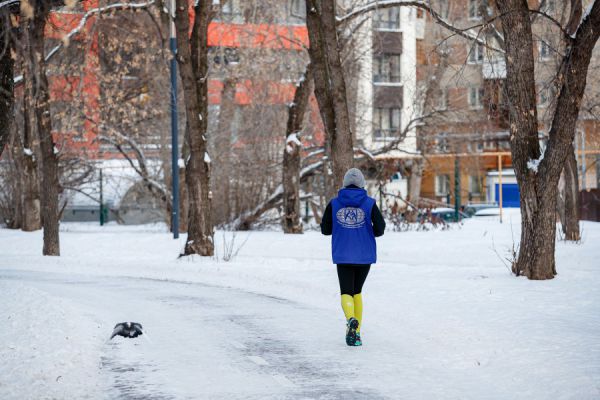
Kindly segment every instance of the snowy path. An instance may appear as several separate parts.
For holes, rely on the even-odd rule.
[[[520,230],[507,218],[505,225],[491,219],[475,219],[448,231],[388,233],[378,241],[379,259],[365,285],[364,347],[348,348],[343,341],[344,323],[339,304],[336,274],[329,257],[329,240],[314,232],[292,236],[276,232],[254,232],[232,262],[203,258],[176,258],[186,239],[174,241],[164,227],[95,226],[91,224],[62,224],[60,257],[41,257],[41,232],[27,233],[0,229],[0,400],[25,399],[328,399],[600,400],[600,223],[584,223],[582,244],[557,243],[557,277],[550,281],[536,282],[511,276],[498,256],[508,257]],[[129,320],[142,322],[150,339],[106,341],[115,323]],[[220,232],[215,243],[222,244]]]
[[[147,279],[87,277],[82,275],[30,272],[0,271],[0,280],[18,282],[75,304],[84,316],[92,316],[103,329],[102,334],[110,334],[111,321],[133,320],[142,322],[151,340],[117,338],[104,346],[101,364],[102,373],[108,381],[107,399],[184,399],[188,398],[233,399],[258,399],[273,397],[282,399],[329,398],[385,398],[374,388],[357,388],[343,377],[357,372],[358,366],[347,365],[348,361],[332,351],[358,351],[362,349],[345,349],[342,341],[343,329],[336,318],[324,311],[306,307],[280,298],[223,287]],[[309,335],[310,326],[328,320],[333,323],[328,327],[337,334],[325,343],[314,343],[314,336]]]

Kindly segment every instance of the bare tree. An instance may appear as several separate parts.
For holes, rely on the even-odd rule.
[[[116,152],[126,161],[141,180],[136,187],[158,204],[158,213],[163,216],[168,225],[171,221],[172,200],[170,186],[170,176],[169,105],[168,100],[169,86],[167,62],[170,54],[165,46],[157,8],[145,8],[140,10],[122,11],[98,20],[95,25],[98,36],[99,60],[98,84],[100,89],[100,98],[96,118],[86,118],[89,123],[99,132],[96,138],[100,143],[100,153],[106,155]]]
[[[529,8],[525,1],[515,0],[497,0],[506,48],[505,59],[507,71],[506,90],[511,103],[509,116],[513,162],[521,191],[522,231],[518,258],[513,265],[513,272],[517,275],[524,275],[531,279],[552,279],[556,273],[554,251],[555,247],[557,184],[575,133],[575,127],[586,84],[587,72],[593,49],[600,35],[600,31],[595,28],[600,22],[600,3],[594,1],[578,27],[561,63],[560,76],[560,90],[549,134],[549,140],[543,156],[538,141],[537,116],[532,33]]]
[[[14,62],[11,52],[13,46],[11,46],[11,27],[10,15],[7,7],[0,9],[0,154],[1,156],[10,135],[10,128],[13,114],[14,92],[13,88]]]
[[[335,195],[335,185],[342,181],[345,173],[353,164],[353,139],[348,108],[345,78],[341,60],[336,21],[336,0],[306,0],[307,15],[306,19],[310,43],[309,52],[312,66],[315,85],[315,92],[326,133],[326,152],[330,157],[334,184],[330,184],[327,190],[329,198]]]
[[[50,98],[46,68],[44,49],[45,38],[44,31],[52,2],[35,2],[31,5],[29,1],[21,1],[21,17],[26,20],[23,35],[27,35],[26,51],[27,55],[27,68],[29,68],[33,86],[34,112],[40,146],[41,162],[41,212],[43,228],[43,255],[60,256],[59,231],[59,195],[61,191],[59,181],[58,151],[55,145],[52,135],[52,126],[50,110]]]
[[[20,209],[22,214],[21,221],[21,228],[25,231],[33,231],[42,228],[41,212],[40,185],[38,159],[40,155],[40,149],[37,132],[34,98],[35,94],[34,89],[33,68],[29,68],[30,56],[30,36],[28,32],[28,19],[22,18],[20,22],[20,36],[18,44],[18,51],[24,86],[23,94],[21,98],[22,109],[21,116],[21,129],[16,130],[16,136],[14,142],[14,152],[13,156],[18,163],[21,181],[19,186],[21,193],[20,197],[21,201]]]
[[[580,241],[579,212],[579,181],[576,155],[574,145],[570,146],[563,171],[564,181],[564,213],[561,213],[562,230],[566,241]],[[566,32],[572,35],[575,34],[582,14],[582,5],[581,0],[571,0],[570,15],[566,28]],[[585,170],[583,177],[585,180]],[[568,47],[568,39],[566,45]]]
[[[186,183],[188,191],[189,204],[188,219],[188,238],[184,251],[184,255],[197,254],[211,257],[214,253],[214,236],[212,223],[209,187],[210,177],[210,158],[207,152],[208,90],[208,27],[212,14],[211,2],[207,0],[200,0],[194,8],[195,13],[190,36],[190,22],[187,0],[177,0],[175,20],[177,35],[177,43],[178,51],[177,58],[183,89],[185,101],[187,132],[186,138],[188,142],[190,154],[186,164]]]
[[[0,162],[0,180],[2,184],[0,187],[0,214],[3,219],[2,221],[8,229],[17,229],[21,228],[23,215],[22,210],[21,194],[22,192],[21,186],[22,184],[20,172],[20,164],[22,151],[22,147],[16,142],[19,138],[15,131],[16,128],[14,123],[7,145],[7,149],[3,154],[2,160]]]
[[[293,102],[289,105],[285,149],[283,155],[283,207],[284,211],[282,219],[283,229],[285,233],[302,233],[302,224],[300,218],[300,181],[301,153],[302,145],[300,139],[310,95],[312,91],[313,84],[311,63],[309,64],[305,72],[300,79],[296,87]]]

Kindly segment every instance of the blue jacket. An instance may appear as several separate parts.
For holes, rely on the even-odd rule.
[[[334,264],[372,264],[376,262],[376,247],[375,236],[371,219],[372,210],[375,205],[375,200],[367,195],[366,190],[361,188],[345,188],[338,191],[338,196],[331,201],[332,211],[332,256]]]

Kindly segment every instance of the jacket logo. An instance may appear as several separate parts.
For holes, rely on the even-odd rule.
[[[359,228],[365,225],[365,212],[361,208],[349,207],[345,207],[337,211],[336,216],[337,220],[339,224],[346,228]]]

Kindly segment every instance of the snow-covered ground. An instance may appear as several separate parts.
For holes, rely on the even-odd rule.
[[[584,223],[582,244],[557,243],[557,278],[539,283],[509,275],[506,260],[519,237],[518,215],[509,213],[503,225],[493,217],[467,220],[463,226],[444,231],[388,233],[378,241],[379,259],[364,287],[365,311],[362,349],[345,346],[343,315],[339,306],[336,272],[330,261],[329,239],[315,232],[291,236],[276,232],[237,233],[236,244],[246,241],[235,260],[177,258],[186,238],[174,241],[163,226],[96,226],[92,224],[62,224],[61,257],[41,257],[42,232],[27,233],[0,229],[0,399],[503,399],[600,399],[600,223]],[[141,321],[148,334],[136,339],[107,341],[115,322]],[[223,232],[217,232],[216,243],[222,256]]]

